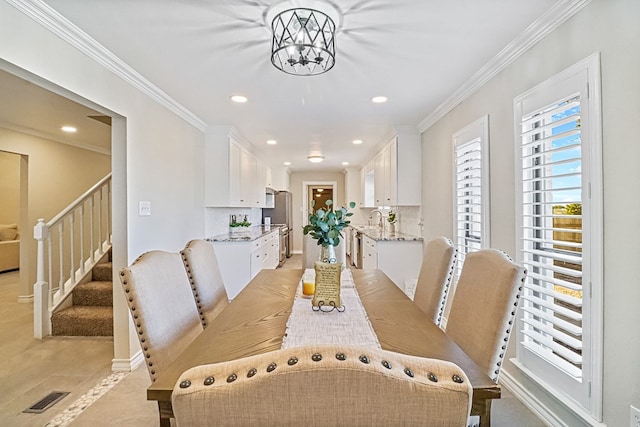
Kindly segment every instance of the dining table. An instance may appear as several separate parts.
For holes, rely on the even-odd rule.
[[[167,367],[147,389],[147,399],[158,402],[160,426],[168,426],[173,414],[171,406],[171,397],[174,386],[182,373],[191,367],[237,359],[281,349],[287,330],[287,323],[304,273],[303,269],[263,269],[247,285],[187,348]],[[397,286],[380,270],[368,270],[352,269],[351,273],[356,291],[382,349],[410,355],[449,361],[458,365],[466,374],[473,387],[471,415],[480,415],[480,426],[490,426],[491,401],[501,397],[501,386],[493,382],[485,372]]]

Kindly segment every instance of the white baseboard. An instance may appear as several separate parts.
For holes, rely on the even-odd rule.
[[[117,372],[129,372],[134,370],[144,362],[143,352],[140,350],[129,359],[112,359],[112,371]]]
[[[568,427],[568,425],[563,421],[552,411],[547,407],[536,397],[529,392],[522,384],[517,381],[504,369],[503,369],[500,374],[499,384],[507,389],[541,420],[551,427]]]
[[[18,303],[25,303],[23,304],[33,303],[34,299],[33,293],[32,295],[30,295],[18,296]]]
[[[297,254],[301,255],[303,253],[302,250],[294,250],[290,252],[293,254]]]

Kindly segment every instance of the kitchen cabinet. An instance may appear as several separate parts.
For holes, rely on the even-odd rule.
[[[266,186],[279,191],[290,191],[290,175],[289,168],[285,167],[274,167],[268,169],[267,176],[268,181]]]
[[[279,261],[279,231],[276,227],[274,230],[251,241],[223,240],[212,242],[216,255],[227,294],[231,300],[263,269],[276,269]]]
[[[371,208],[376,207],[375,202],[374,196],[375,176],[375,160],[370,160],[361,170],[361,199],[359,203],[359,207],[367,208]]]
[[[205,206],[220,207],[256,207],[261,208],[265,206],[266,166],[241,145],[239,141],[227,132],[215,128],[206,134],[204,175],[205,179]]]
[[[378,269],[377,248],[377,242],[364,234],[361,241],[362,261],[362,269]]]
[[[417,279],[422,263],[422,240],[375,240],[363,234],[361,239],[362,261],[362,269],[381,269],[400,289],[405,290],[405,283],[409,283]]]
[[[395,135],[372,160],[373,166],[363,168],[362,182],[363,194],[373,194],[372,200],[365,195],[363,207],[394,206],[419,206],[421,202],[421,146],[419,134],[412,130],[406,130]]]

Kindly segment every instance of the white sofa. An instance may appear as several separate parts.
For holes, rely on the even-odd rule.
[[[19,269],[20,253],[20,235],[16,224],[0,224],[0,272],[1,272]]]

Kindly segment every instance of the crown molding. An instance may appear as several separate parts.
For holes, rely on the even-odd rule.
[[[200,118],[183,106],[128,65],[70,21],[41,0],[5,0],[11,5],[39,24],[89,57],[170,111],[183,119],[198,129],[204,131],[208,125]]]
[[[0,128],[2,128],[16,132],[29,135],[40,138],[86,150],[105,155],[111,156],[111,150],[106,148],[98,147],[96,145],[65,139],[58,136],[26,127],[0,120]]]
[[[458,105],[474,93],[537,43],[587,5],[592,0],[559,0],[555,5],[528,27],[477,72],[464,84],[417,125],[420,133],[424,132]]]

